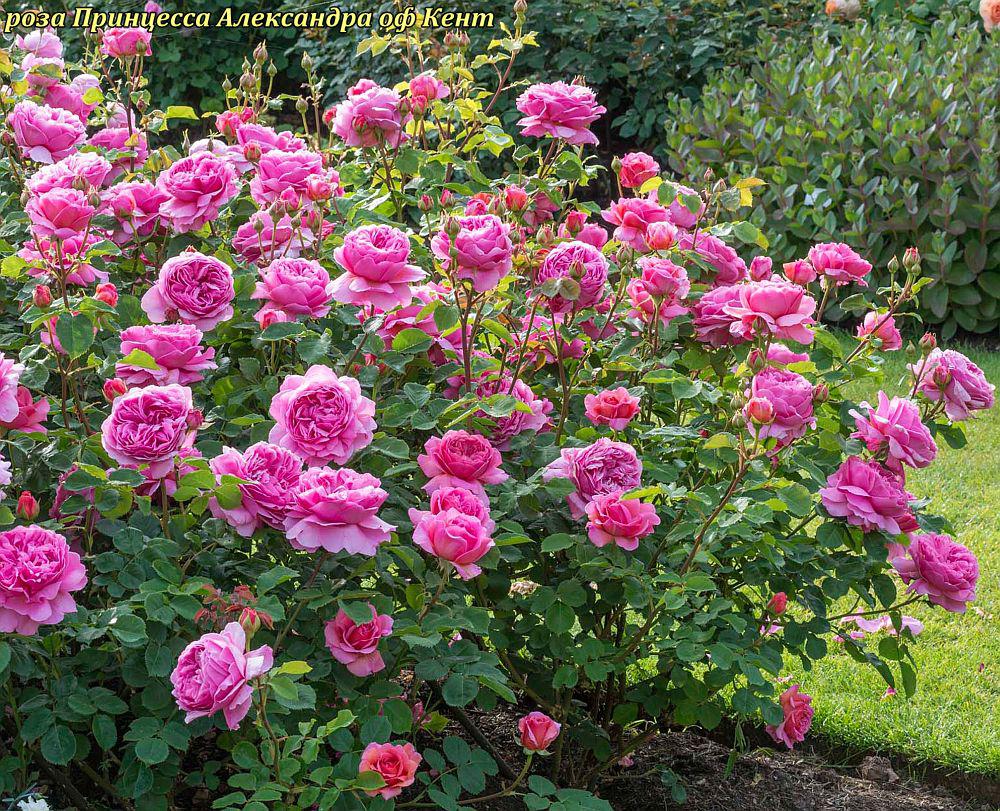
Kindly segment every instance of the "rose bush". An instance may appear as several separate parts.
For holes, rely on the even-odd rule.
[[[157,40],[119,30],[84,66],[33,63],[27,43],[54,43],[40,31],[13,49],[2,94],[4,227],[0,482],[11,505],[0,506],[0,683],[6,695],[0,793],[17,798],[41,781],[79,807],[262,809],[454,808],[491,797],[518,795],[528,808],[609,808],[601,781],[628,754],[673,725],[717,726],[724,711],[762,725],[784,746],[802,742],[813,717],[808,695],[777,687],[784,656],[821,659],[846,615],[896,630],[873,650],[851,636],[837,643],[909,694],[916,688],[905,605],[921,599],[958,612],[976,595],[977,559],[905,488],[906,469],[932,464],[938,443],[963,444],[962,422],[994,404],[993,388],[969,359],[925,336],[907,381],[880,394],[877,406],[849,401],[848,383],[880,374],[880,353],[897,349],[886,326],[908,315],[925,285],[916,253],[907,254],[849,349],[821,323],[825,308],[866,281],[871,265],[838,242],[772,264],[765,235],[744,218],[760,182],[744,177],[696,191],[667,181],[649,156],[631,155],[620,164],[622,197],[604,209],[576,198],[600,171],[584,152],[604,108],[586,87],[556,81],[520,93],[522,135],[507,135],[490,111],[507,86],[486,83],[534,40],[518,10],[507,36],[476,55],[457,37],[432,54],[414,31],[387,44],[402,61],[395,88],[362,79],[333,110],[314,108],[323,86],[307,59],[300,132],[278,132],[265,122],[283,101],[267,94],[267,50],[259,47],[210,137],[176,150],[163,135],[174,112],[156,110],[144,77]],[[486,737],[469,709],[496,713],[509,729],[503,740]],[[84,75],[86,109],[52,106]],[[81,140],[114,125],[124,138]],[[508,170],[492,179],[480,167],[484,158]]]

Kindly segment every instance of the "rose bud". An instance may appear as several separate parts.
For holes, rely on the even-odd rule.
[[[257,611],[253,608],[245,607],[242,611],[239,618],[239,623],[246,635],[247,641],[251,640],[256,633],[260,628],[262,623]]]
[[[943,391],[948,387],[952,379],[952,372],[943,365],[938,365],[933,369],[932,380],[934,385]]]
[[[817,383],[813,389],[813,402],[816,404],[821,404],[827,402],[830,397],[830,392],[828,386],[823,383]]]
[[[536,235],[536,241],[540,246],[545,247],[552,245],[555,240],[555,235],[551,227],[546,225],[539,229]]]
[[[101,301],[111,307],[117,306],[119,296],[116,286],[110,282],[97,285],[94,298]]]
[[[117,378],[113,378],[105,381],[102,388],[105,399],[109,402],[113,402],[117,397],[122,395],[128,390],[125,382]]]
[[[518,722],[521,745],[527,750],[532,752],[544,750],[559,736],[561,725],[542,712],[535,711],[521,718]]]
[[[204,421],[203,413],[198,409],[192,409],[187,416],[186,423],[189,428],[198,430]]]
[[[800,259],[793,262],[783,263],[783,271],[787,279],[792,283],[804,286],[814,281],[817,277],[817,272],[811,263],[806,259]]]
[[[673,224],[665,221],[651,223],[647,228],[645,240],[649,248],[653,250],[667,250],[675,243],[677,235],[677,229]]]
[[[260,145],[256,141],[251,141],[244,146],[243,153],[246,160],[252,163],[257,163],[260,159],[262,152]]]
[[[328,199],[332,196],[333,190],[331,183],[326,178],[319,176],[310,176],[306,183],[306,195],[311,201],[318,202],[324,201]]]
[[[919,347],[924,354],[928,354],[937,347],[937,340],[935,335],[928,332],[922,336],[919,342]]]
[[[441,192],[440,199],[440,203],[442,207],[446,207],[450,205],[453,200],[454,196],[450,189],[445,189]]]
[[[38,502],[32,494],[28,491],[23,490],[17,502],[16,511],[17,516],[28,521],[34,520],[38,515],[40,510]]]
[[[51,304],[53,299],[51,291],[47,285],[39,284],[34,289],[32,296],[33,305],[41,309],[47,308]]]
[[[516,185],[512,185],[505,188],[503,194],[504,203],[508,210],[516,212],[524,211],[527,207],[529,199],[526,191],[522,188]]]
[[[921,259],[919,251],[916,247],[908,247],[904,253],[903,261],[903,265],[908,271],[912,270],[920,264]]]
[[[750,278],[754,281],[765,281],[771,278],[772,274],[772,261],[769,257],[763,256],[755,256],[751,262],[749,269]]]
[[[748,419],[759,425],[767,425],[774,421],[775,415],[774,407],[769,399],[762,397],[751,397],[745,407],[745,414]]]
[[[786,609],[787,603],[787,596],[785,592],[777,592],[772,596],[767,605],[767,612],[775,616],[783,614]]]
[[[418,201],[418,209],[423,212],[429,212],[433,207],[433,199],[426,193],[421,195]]]
[[[747,361],[747,365],[752,372],[757,373],[767,366],[767,360],[765,354],[759,349],[754,347],[748,354]]]

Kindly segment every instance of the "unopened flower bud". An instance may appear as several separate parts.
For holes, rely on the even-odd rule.
[[[332,184],[325,178],[317,175],[313,175],[308,178],[306,182],[306,195],[311,201],[318,202],[327,200],[332,196],[333,190]]]
[[[456,34],[452,31],[446,32],[443,40],[445,47],[449,49],[453,49],[457,46],[458,42]]]
[[[47,285],[39,284],[34,288],[32,296],[32,301],[35,306],[41,309],[47,308],[52,303],[53,299],[51,291]]]
[[[422,194],[418,201],[418,209],[423,212],[429,212],[433,207],[433,199],[427,194]]]
[[[786,609],[787,603],[787,596],[785,592],[777,592],[772,596],[767,605],[767,612],[775,616],[783,614]]]
[[[750,278],[757,282],[769,280],[772,275],[772,261],[769,257],[763,256],[755,256],[751,262],[749,269]]]
[[[824,383],[816,383],[813,389],[813,404],[821,404],[827,402],[830,397],[830,392],[828,386]]]
[[[910,271],[919,266],[921,259],[918,249],[915,247],[908,247],[904,253],[903,261],[903,265],[906,270]]]
[[[12,133],[8,131],[3,131],[0,135],[0,142],[5,146],[9,147],[15,144],[14,138]]]
[[[266,61],[268,54],[266,43],[262,40],[256,47],[253,52],[253,57],[256,63],[260,65]]]
[[[243,629],[249,642],[261,627],[261,620],[256,609],[249,607],[244,607],[239,618],[239,624]]]
[[[667,250],[676,242],[677,234],[677,228],[671,223],[664,221],[651,223],[646,230],[645,240],[649,248],[656,251]]]
[[[521,187],[516,185],[506,186],[503,192],[503,197],[504,203],[508,210],[515,212],[519,212],[523,211],[527,208],[529,200],[527,192]]]
[[[919,346],[923,354],[928,354],[937,347],[937,341],[936,336],[932,333],[926,332],[919,341]]]
[[[94,298],[105,303],[111,307],[116,307],[119,297],[116,286],[112,283],[108,282],[97,285]]]
[[[91,206],[96,209],[100,208],[102,201],[99,193],[95,190],[90,193],[88,197],[88,201]]]
[[[952,372],[943,366],[938,365],[933,369],[932,380],[935,386],[942,390],[946,389],[952,380]]]
[[[204,421],[203,413],[198,409],[191,409],[188,413],[186,421],[187,426],[192,429],[198,429]]]
[[[117,378],[105,380],[102,387],[103,395],[108,402],[112,402],[119,396],[123,395],[128,390],[125,382]]]
[[[256,78],[250,73],[243,73],[240,78],[240,88],[246,91],[254,90],[256,86]]]
[[[523,0],[516,0],[513,7],[514,14],[524,14],[527,10],[527,3]]]
[[[748,353],[747,364],[750,370],[755,373],[759,372],[764,369],[767,364],[766,354],[758,348],[754,348]]]
[[[296,100],[295,107],[296,110],[300,115],[305,113],[308,108],[308,104],[305,99],[300,97]]]
[[[450,238],[454,239],[460,233],[461,225],[457,219],[449,216],[445,220],[443,226],[443,230]]]
[[[245,159],[251,163],[257,163],[260,159],[262,152],[260,145],[256,142],[252,141],[244,145],[243,152]]]
[[[775,412],[773,404],[769,399],[762,397],[751,397],[748,401],[745,407],[745,414],[747,418],[757,425],[767,425],[773,422],[775,417]]]
[[[616,176],[620,174],[622,167],[622,163],[621,159],[617,156],[615,156],[612,161],[611,167]]]
[[[892,273],[897,272],[900,266],[899,260],[894,255],[887,264],[887,269]]]
[[[308,52],[304,52],[301,59],[301,66],[307,73],[311,71],[313,65],[313,61]]]
[[[450,189],[445,189],[441,191],[440,199],[440,203],[442,207],[447,207],[453,202],[454,196]]]
[[[289,213],[297,211],[300,207],[301,203],[298,193],[294,188],[288,187],[283,190],[279,196],[279,200],[284,206],[284,210]]]
[[[39,514],[40,509],[37,499],[28,491],[22,491],[17,501],[16,512],[17,516],[24,520],[30,521],[35,519]]]
[[[555,235],[552,229],[549,225],[540,227],[536,235],[536,240],[539,245],[543,247],[551,246],[555,240]]]
[[[714,178],[714,171],[709,167],[704,171],[703,179],[706,184],[711,183]]]

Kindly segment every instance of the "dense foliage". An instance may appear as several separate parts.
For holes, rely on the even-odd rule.
[[[993,404],[993,388],[964,356],[924,339],[908,380],[890,381],[874,405],[849,402],[846,383],[880,374],[881,352],[901,349],[896,320],[928,291],[917,251],[891,261],[857,341],[847,348],[820,324],[825,309],[868,282],[873,266],[843,243],[820,244],[776,273],[766,236],[745,218],[762,186],[755,176],[715,182],[699,193],[666,180],[651,156],[632,152],[615,163],[620,197],[604,211],[576,197],[601,171],[586,153],[605,108],[583,84],[535,84],[519,96],[516,139],[493,113],[510,60],[533,40],[519,11],[509,32],[479,54],[458,38],[434,52],[418,32],[398,35],[384,50],[401,82],[390,88],[361,78],[333,109],[319,109],[321,76],[307,58],[298,132],[268,126],[282,100],[268,97],[269,60],[263,45],[228,96],[214,136],[177,149],[158,144],[171,120],[189,112],[160,104],[146,82],[158,45],[144,30],[108,30],[83,65],[66,64],[58,36],[42,31],[18,37],[3,61],[0,383],[0,487],[0,683],[4,696],[0,796],[21,806],[41,789],[85,809],[450,809],[510,794],[532,809],[607,809],[602,780],[670,724],[718,726],[725,694],[736,717],[762,723],[781,746],[802,742],[813,716],[809,697],[780,681],[784,656],[821,659],[841,618],[830,606],[850,594],[855,618],[878,620],[880,635],[837,643],[909,695],[916,688],[906,604],[925,599],[956,612],[975,597],[978,562],[905,487],[905,470],[933,463],[939,441],[962,446],[962,421]],[[525,753],[484,735],[470,710],[492,712]],[[515,169],[490,178],[480,163],[503,156]],[[685,790],[666,767],[662,777],[680,799]]]
[[[966,11],[955,16],[945,15],[924,34],[915,26],[861,24],[820,34],[810,41],[787,41],[783,48],[764,48],[749,74],[721,73],[707,86],[700,102],[674,101],[667,121],[672,169],[694,179],[710,166],[722,173],[755,174],[769,183],[751,219],[774,234],[775,246],[797,255],[817,240],[842,239],[880,266],[909,245],[919,247],[927,273],[937,282],[923,293],[921,314],[949,337],[960,329],[981,334],[996,334],[1000,319],[1000,150],[996,104],[1000,58],[994,34],[984,33],[979,20]]]

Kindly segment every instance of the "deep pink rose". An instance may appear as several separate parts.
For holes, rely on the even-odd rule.
[[[131,154],[114,159],[113,166],[119,170],[117,174],[123,171],[132,171],[134,167],[141,167],[145,162],[149,154],[146,135],[141,130],[130,130],[127,126],[119,127],[108,126],[94,133],[88,140],[88,144],[102,148],[109,151],[115,151]]]
[[[249,537],[263,525],[282,530],[302,473],[301,459],[287,449],[265,442],[257,442],[243,453],[227,446],[221,454],[210,461],[209,467],[222,485],[224,476],[229,475],[246,481],[237,484],[241,497],[241,503],[234,507],[224,507],[213,497],[209,505],[213,515],[225,521],[244,537]]]
[[[619,177],[622,187],[632,189],[641,187],[646,181],[656,176],[661,169],[653,157],[643,152],[630,152],[621,157],[620,162]]]
[[[682,267],[665,258],[650,256],[639,258],[638,264],[641,271],[641,279],[650,295],[660,299],[678,301],[687,296],[690,290],[690,283],[686,270]]]
[[[953,612],[965,613],[967,603],[976,599],[976,586],[979,575],[979,566],[976,556],[966,547],[952,540],[948,535],[928,533],[913,535],[904,555],[896,556],[890,561],[912,593],[926,595],[931,602]]]
[[[219,633],[208,633],[188,645],[182,652],[170,677],[176,702],[179,708],[186,713],[184,722],[189,723],[199,718],[213,715],[221,710],[229,730],[236,730],[251,708],[253,688],[250,682],[268,672],[273,665],[273,651],[267,644],[247,652],[246,634],[238,622],[231,622]]]
[[[193,325],[204,332],[212,329],[217,325],[232,318],[234,312],[232,304],[235,294],[232,272],[228,265],[217,258],[193,251],[188,251],[167,260],[161,268],[156,282],[142,298],[141,305],[150,320],[156,323],[177,320]]]
[[[386,225],[365,225],[347,233],[343,245],[334,250],[334,259],[346,271],[333,282],[333,296],[338,302],[363,306],[373,306],[381,312],[408,305],[412,299],[411,284],[423,280],[427,274],[418,267],[409,263],[410,245],[408,236],[402,230]]]
[[[531,86],[518,97],[516,107],[525,116],[516,123],[522,130],[522,135],[538,137],[548,136],[565,140],[568,144],[598,144],[598,138],[588,129],[607,109],[598,104],[594,92],[585,86],[575,84],[569,85],[560,81],[553,83],[538,83]]]
[[[450,87],[430,72],[423,72],[409,81],[409,98],[412,109],[422,113],[433,100],[447,98],[450,94]]]
[[[237,131],[242,125],[256,121],[256,113],[252,107],[244,106],[243,107],[225,110],[216,115],[215,125],[218,132],[231,140],[235,140],[237,136]]]
[[[423,472],[429,479],[423,489],[430,494],[443,487],[449,486],[467,488],[485,502],[487,497],[483,486],[501,483],[510,477],[500,467],[502,460],[501,455],[485,437],[462,430],[450,430],[442,437],[430,437],[425,444],[425,453],[418,455],[418,462]]]
[[[507,450],[513,437],[523,432],[539,433],[550,425],[548,415],[553,409],[552,403],[546,398],[540,398],[523,380],[517,379],[511,387],[509,377],[499,378],[495,377],[484,378],[474,388],[477,396],[484,399],[498,393],[508,394],[527,406],[530,412],[515,409],[510,415],[503,417],[490,417],[481,411],[476,412],[478,417],[494,420],[494,427],[488,438],[499,451]]]
[[[811,697],[799,691],[799,685],[795,684],[784,691],[780,697],[780,703],[785,718],[779,726],[769,725],[764,726],[767,732],[775,742],[785,744],[789,749],[793,749],[794,745],[803,741],[811,725],[814,711],[811,705]]]
[[[26,526],[18,526],[0,533],[0,632],[33,636],[41,625],[54,625],[78,609],[71,593],[82,589],[87,581],[86,571],[79,554],[70,550],[65,537],[48,529],[33,524]]]
[[[135,180],[115,184],[102,193],[102,200],[105,210],[117,219],[118,226],[110,237],[116,244],[123,245],[137,237],[144,238],[153,234],[158,228],[160,221],[160,207],[167,200],[167,196],[158,188],[147,180]]]
[[[250,219],[238,228],[232,240],[233,249],[246,262],[252,264],[265,264],[280,258],[297,258],[305,250],[313,245],[316,238],[314,233],[306,227],[300,228],[293,226],[291,218],[286,214],[276,220],[266,211],[258,211],[251,215]]]
[[[584,506],[588,521],[587,527],[589,540],[596,546],[603,547],[612,542],[623,550],[632,551],[638,548],[639,541],[653,532],[660,522],[654,506],[635,499],[622,499],[618,493],[611,493],[596,496]]]
[[[341,609],[334,619],[326,622],[324,633],[326,645],[335,659],[346,666],[350,673],[360,678],[366,677],[382,671],[386,666],[378,648],[381,638],[391,635],[394,620],[388,615],[379,615],[374,607],[370,605],[372,617],[370,621],[358,625]]]
[[[693,229],[705,211],[705,203],[701,202],[696,212],[693,212],[681,198],[682,195],[690,197],[699,195],[695,190],[683,185],[677,185],[678,194],[670,203],[667,208],[668,214],[668,221],[677,227],[683,229]]]
[[[404,788],[414,784],[416,772],[422,758],[410,743],[399,745],[372,742],[368,744],[363,752],[359,766],[359,774],[370,771],[378,773],[386,784],[381,789],[366,791],[367,796],[379,795],[386,800],[398,796]]]
[[[460,229],[453,242],[443,229],[435,235],[431,243],[432,252],[440,261],[443,268],[456,278],[472,280],[475,292],[486,292],[496,287],[503,276],[511,271],[513,247],[509,234],[511,227],[492,214],[458,217]],[[455,253],[455,267],[452,267],[452,253],[453,249]]]
[[[885,351],[892,351],[899,350],[902,346],[902,337],[891,315],[877,313],[873,311],[866,314],[862,324],[858,325],[857,334],[858,339],[871,335],[881,340],[881,349]]]
[[[17,418],[20,410],[18,395],[20,377],[25,369],[24,365],[9,358],[0,353],[0,421],[9,422]]]
[[[290,131],[278,132],[270,127],[251,122],[240,124],[236,130],[237,143],[242,148],[254,143],[259,148],[263,155],[273,150],[288,152],[306,149],[306,143]]]
[[[309,552],[321,549],[333,553],[345,551],[351,554],[375,555],[379,545],[387,541],[395,527],[377,517],[378,512],[388,496],[379,479],[367,473],[358,473],[348,468],[333,469],[326,467],[314,467],[302,474],[296,487],[284,522],[285,533],[293,548]]]
[[[962,421],[968,419],[972,411],[991,409],[995,401],[995,385],[989,383],[981,369],[962,353],[952,350],[943,350],[934,348],[924,361],[920,361],[909,367],[914,374],[919,376],[918,390],[932,402],[944,401],[946,415],[953,421]]]
[[[813,413],[813,386],[806,378],[794,372],[769,365],[755,375],[746,396],[763,398],[769,401],[774,409],[774,416],[771,422],[753,427],[753,432],[760,437],[775,437],[781,447],[802,436],[811,428],[815,427],[816,423]]]
[[[215,348],[201,346],[202,333],[196,326],[180,323],[165,325],[138,325],[127,328],[120,335],[120,352],[124,358],[137,349],[150,355],[158,368],[154,369],[119,361],[115,369],[116,376],[132,387],[154,384],[162,385],[172,383],[186,385],[202,381],[204,371],[217,368],[215,361]]]
[[[436,515],[454,509],[481,522],[486,532],[491,535],[495,528],[495,522],[491,519],[488,505],[475,493],[463,487],[443,486],[430,494],[430,511],[424,511],[410,507],[408,514],[412,524],[416,526],[428,515]]]
[[[577,519],[584,515],[587,504],[599,495],[618,494],[634,489],[641,483],[642,463],[631,445],[601,437],[591,445],[581,448],[562,448],[560,457],[548,465],[543,474],[543,480],[548,481],[554,478],[568,478],[574,485],[576,491],[566,496],[572,516]]]
[[[890,470],[901,471],[903,463],[914,468],[926,467],[935,459],[937,447],[928,428],[922,423],[919,406],[911,400],[898,397],[889,398],[884,392],[878,391],[878,407],[873,407],[864,401],[859,406],[868,413],[853,410],[849,413],[854,417],[857,430],[850,436],[863,440],[870,453],[884,457],[884,462]]]
[[[847,458],[835,472],[828,477],[826,487],[819,490],[823,505],[832,516],[846,519],[849,524],[860,527],[866,532],[880,530],[890,535],[913,532],[917,529],[917,524],[909,504],[909,497],[898,478],[877,462],[864,460],[855,455]]]
[[[156,186],[168,198],[161,206],[161,215],[176,233],[195,231],[218,217],[220,209],[239,193],[237,173],[230,164],[209,152],[200,152],[175,162],[157,177]]]
[[[430,555],[452,563],[462,579],[468,580],[479,575],[482,570],[476,563],[494,546],[494,542],[486,528],[478,519],[454,508],[450,508],[438,513],[422,513],[414,527],[413,542]]]
[[[631,394],[628,389],[621,387],[604,390],[596,394],[589,394],[585,396],[585,413],[588,419],[595,425],[606,425],[615,431],[621,431],[638,414],[640,398]]]
[[[602,219],[615,226],[614,237],[619,242],[630,247],[636,251],[645,252],[648,248],[645,237],[649,224],[667,221],[667,211],[657,203],[645,198],[621,198],[602,213]]]
[[[14,397],[17,408],[16,414],[11,419],[5,419],[0,414],[0,426],[11,431],[15,430],[27,433],[48,433],[43,423],[47,417],[50,407],[48,400],[43,396],[37,401],[33,402],[31,393],[26,387],[17,385]],[[8,397],[7,383],[4,381],[0,400],[3,404],[3,415],[11,413]],[[0,370],[4,369],[9,362],[5,357],[0,363]]]
[[[739,337],[749,339],[758,336],[769,335],[780,340],[792,340],[804,344],[811,344],[814,334],[809,327],[815,323],[813,316],[816,308],[816,301],[805,293],[802,287],[780,280],[745,283],[739,286],[739,299],[726,307],[727,313],[735,319],[730,329]]]
[[[103,156],[90,152],[76,152],[55,163],[41,167],[25,181],[25,186],[32,195],[40,195],[54,188],[70,189],[79,187],[80,182],[88,187],[101,188],[111,174],[112,166]]]
[[[65,240],[75,237],[81,237],[89,228],[95,210],[84,193],[75,189],[55,188],[29,199],[25,209],[30,221],[32,233],[38,238],[49,237],[54,240]]]
[[[329,313],[334,287],[328,272],[318,262],[299,258],[275,259],[260,271],[260,278],[251,299],[265,301],[262,311],[279,311],[291,317],[321,318]],[[260,311],[257,316],[260,321]]]
[[[808,253],[808,260],[818,274],[826,277],[840,285],[856,282],[863,287],[868,286],[864,278],[872,270],[872,265],[863,259],[852,249],[848,245],[841,243],[821,243],[812,247]]]
[[[401,110],[402,97],[393,90],[376,85],[352,96],[336,105],[331,128],[349,147],[372,147],[382,144],[392,147],[396,147],[409,138],[405,132],[405,126],[413,117],[408,113],[404,116]]]
[[[103,31],[101,41],[100,52],[107,56],[121,58],[139,56],[147,56],[151,54],[151,32],[142,28],[108,28]]]
[[[306,150],[286,151],[272,150],[262,155],[255,168],[255,174],[250,183],[250,194],[260,207],[266,207],[280,198],[285,199],[283,193],[289,192],[297,201],[305,197],[308,178],[323,171],[322,155]]]
[[[736,251],[716,236],[703,232],[681,233],[677,245],[682,250],[692,252],[717,272],[711,282],[714,287],[732,285],[748,279],[748,269],[744,261]]]
[[[560,733],[561,725],[540,711],[534,711],[518,720],[518,726],[521,746],[530,751],[544,751],[554,742]]]
[[[646,229],[645,240],[650,250],[657,251],[665,251],[669,249],[676,243],[678,236],[678,229],[669,221],[651,223]]]
[[[54,163],[73,153],[86,137],[85,126],[76,115],[66,110],[25,101],[16,103],[8,116],[7,121],[12,130],[15,143],[20,149],[23,157],[44,164]]]
[[[174,464],[175,455],[193,443],[195,433],[189,421],[194,411],[191,389],[172,383],[165,386],[150,386],[130,390],[113,402],[110,414],[102,424],[102,444],[106,452],[121,465],[130,466],[148,465],[151,476],[159,478],[167,474]]]
[[[375,405],[373,401],[362,395],[360,384],[352,377],[338,377],[329,367],[313,365],[302,375],[290,375],[284,379],[278,393],[272,399],[269,413],[277,423],[270,433],[270,441],[292,450],[309,465],[322,465],[332,461],[337,464],[345,464],[355,452],[365,447],[371,442],[376,424],[374,418]]]
[[[730,312],[739,305],[742,285],[719,286],[706,292],[693,306],[695,333],[697,340],[716,348],[744,343],[749,339],[740,336],[738,328],[735,332],[733,328],[737,323],[737,317]]]
[[[558,295],[548,299],[547,305],[553,313],[561,313],[591,307],[603,297],[608,271],[608,264],[600,250],[587,243],[579,241],[572,241],[559,244],[547,253],[537,274],[536,283],[539,287],[551,279],[570,278],[579,284],[579,293],[574,301]]]
[[[800,259],[788,263],[784,263],[782,268],[785,275],[788,280],[793,283],[801,286],[805,286],[812,282],[817,278],[817,271],[807,259]]]

